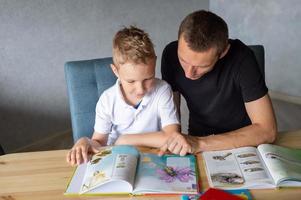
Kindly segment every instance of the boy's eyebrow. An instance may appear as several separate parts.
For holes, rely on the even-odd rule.
[[[149,77],[144,79],[144,80],[148,80],[151,79],[155,77],[155,74]],[[137,80],[129,79],[124,79],[129,82],[130,81],[135,81]]]

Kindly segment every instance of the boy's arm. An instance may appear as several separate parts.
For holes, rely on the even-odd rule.
[[[179,132],[180,130],[180,125],[178,124],[173,124],[163,127],[161,131],[155,132],[142,133],[132,134],[127,134],[119,136],[119,137],[115,143],[115,145],[127,145],[142,146],[153,147],[158,148],[165,144],[167,139],[172,135]]]
[[[91,140],[91,144],[95,143],[95,145],[104,146],[107,144],[108,136],[108,134],[106,134],[94,132],[92,137]]]

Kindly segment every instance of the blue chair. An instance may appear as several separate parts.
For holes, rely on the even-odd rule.
[[[110,65],[112,62],[112,57],[107,58],[78,61],[73,61],[65,63],[65,76],[67,84],[67,88],[69,99],[71,117],[73,137],[75,143],[79,138],[84,136],[91,137],[94,131],[95,115],[95,110],[96,104],[99,98],[103,91],[112,86],[116,82],[116,78],[111,69]]]
[[[264,79],[265,79],[265,68],[264,47],[261,45],[249,45],[248,47],[252,50],[255,55],[257,61],[259,66],[260,71]]]

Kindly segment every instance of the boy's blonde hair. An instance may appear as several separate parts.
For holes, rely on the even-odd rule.
[[[143,63],[146,64],[149,59],[153,59],[156,58],[156,57],[153,44],[149,37],[147,33],[140,29],[134,26],[129,26],[131,27],[125,27],[117,32],[113,40],[113,61],[115,65],[123,64],[127,62],[131,62],[135,64]]]

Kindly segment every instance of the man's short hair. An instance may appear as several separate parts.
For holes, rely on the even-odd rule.
[[[201,11],[196,11],[192,13],[185,17],[180,26],[178,34],[179,40],[182,35],[184,40],[193,51],[202,52],[207,50],[213,47],[217,48],[217,52],[219,55],[224,51],[227,46],[228,42],[228,28],[226,22],[220,17],[210,11],[200,10]]]
[[[156,58],[155,52],[154,50],[154,46],[147,33],[140,29],[134,26],[129,26],[131,27],[125,27],[120,30],[116,33],[114,38],[113,41],[113,58],[114,64],[118,65],[119,64],[123,64],[127,62],[131,62],[136,64],[141,63],[142,63],[146,64],[149,59],[153,59]]]

